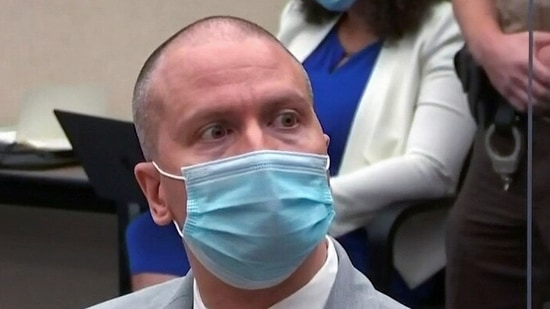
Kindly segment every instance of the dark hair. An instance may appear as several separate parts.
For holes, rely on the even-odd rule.
[[[434,4],[445,1],[446,0],[356,0],[359,1],[364,1],[365,21],[379,38],[391,41],[399,39],[408,34],[413,33],[419,29],[424,19],[429,13]],[[307,22],[315,24],[320,24],[338,16],[339,13],[328,11],[314,0],[301,0],[301,5]]]

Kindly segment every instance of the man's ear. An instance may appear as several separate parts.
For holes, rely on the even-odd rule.
[[[172,223],[173,217],[169,209],[160,185],[160,175],[151,162],[141,162],[136,165],[134,169],[134,173],[137,181],[148,202],[150,211],[153,219],[157,225],[166,225]]]
[[[330,142],[330,138],[327,134],[323,134],[325,141],[325,142],[327,149],[328,149]]]

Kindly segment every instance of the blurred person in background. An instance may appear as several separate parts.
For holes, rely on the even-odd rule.
[[[550,76],[550,0],[535,0],[533,79],[533,206],[533,299],[527,300],[527,177],[526,144],[527,132],[528,81],[529,67],[528,0],[453,0],[456,16],[465,37],[467,47],[457,55],[457,71],[464,81],[464,87],[468,92],[471,110],[478,123],[479,128],[474,145],[469,170],[459,197],[451,212],[447,240],[447,261],[446,308],[526,308],[527,302],[532,302],[533,308],[542,309],[544,303],[550,302],[550,196],[548,188],[550,181]]]
[[[389,0],[296,0],[288,3],[282,14],[278,37],[301,62],[310,77],[314,95],[315,110],[326,133],[331,138],[328,150],[331,161],[331,188],[334,194],[336,215],[331,230],[350,255],[355,266],[368,275],[370,266],[368,259],[368,240],[364,227],[372,220],[376,220],[376,212],[395,202],[443,197],[454,193],[464,160],[470,148],[475,128],[459,81],[453,68],[453,57],[463,44],[459,28],[454,19],[450,3],[437,0],[419,0],[415,1]],[[411,291],[397,275],[391,295],[410,306],[419,306],[431,293],[434,287],[427,284]],[[415,242],[414,231],[408,238],[408,242]],[[419,254],[433,254],[419,250]]]

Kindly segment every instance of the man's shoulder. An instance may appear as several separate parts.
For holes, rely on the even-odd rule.
[[[88,309],[102,309],[125,308],[147,309],[158,308],[170,308],[174,307],[183,308],[185,304],[189,304],[190,309],[192,306],[192,284],[186,284],[187,281],[192,281],[192,278],[181,277],[150,287],[122,296],[107,301],[94,306]],[[191,288],[185,286],[189,285]]]
[[[355,308],[360,309],[365,308],[388,309],[406,309],[408,308],[384,294],[376,290],[368,278],[353,266],[344,248],[335,240],[331,239],[333,241],[338,257],[338,272],[331,293],[327,302],[326,308],[330,309],[337,308]]]

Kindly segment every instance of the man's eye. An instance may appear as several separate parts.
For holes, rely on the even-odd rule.
[[[278,115],[274,122],[274,125],[277,126],[285,128],[293,128],[297,126],[298,124],[298,115],[294,112],[289,112],[291,111],[287,112],[284,112]]]
[[[217,124],[209,127],[205,129],[201,135],[201,138],[207,140],[211,140],[220,139],[224,137],[228,134],[229,134],[229,130],[225,127],[219,124]]]

